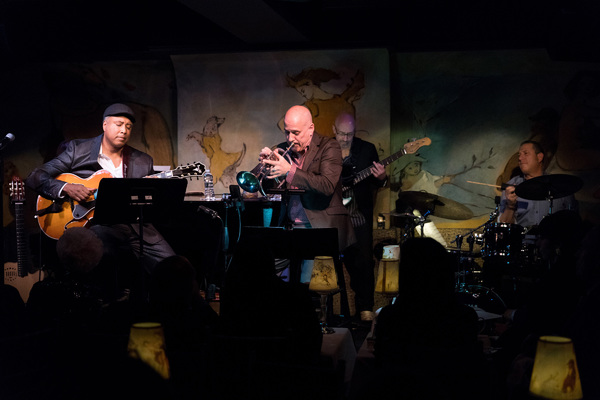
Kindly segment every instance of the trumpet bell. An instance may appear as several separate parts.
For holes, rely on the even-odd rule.
[[[236,176],[236,180],[239,186],[245,191],[250,193],[254,193],[260,190],[260,181],[255,175],[248,171],[240,171]]]

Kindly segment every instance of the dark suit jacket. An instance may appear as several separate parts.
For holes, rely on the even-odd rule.
[[[340,179],[342,168],[341,150],[339,144],[334,138],[324,137],[315,132],[311,141],[308,152],[305,157],[302,169],[297,169],[290,185],[306,191],[301,197],[301,201],[310,223],[313,228],[338,228],[338,244],[341,251],[355,242],[355,236],[347,210],[342,202],[342,188]],[[280,222],[282,222],[288,211],[283,205]],[[283,150],[289,145],[285,142],[278,145]]]
[[[379,162],[379,157],[375,146],[371,143],[355,137],[352,142],[350,150],[350,154],[349,165],[354,167],[350,171],[346,166],[345,162],[342,174],[342,181],[348,177],[353,177],[352,175],[360,172],[372,166],[374,161]],[[371,176],[356,184],[353,189],[353,201],[356,201],[358,209],[363,215],[366,221],[366,226],[371,230],[373,225],[373,211],[375,194],[377,189],[384,186],[385,181],[381,181]]]
[[[88,139],[76,139],[69,142],[65,150],[53,159],[32,171],[26,180],[26,185],[44,197],[54,200],[59,198],[59,192],[66,182],[55,179],[58,175],[65,173],[71,173],[83,179],[87,178],[97,171],[102,169],[97,160],[101,145],[103,135]],[[129,146],[125,146],[123,155],[124,173],[125,178],[141,178],[153,173],[153,159],[147,154]],[[161,238],[157,231],[152,227],[144,230],[144,242],[152,243]],[[131,225],[137,232],[139,227]]]

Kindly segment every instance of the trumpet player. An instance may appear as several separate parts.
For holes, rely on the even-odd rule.
[[[340,145],[334,138],[326,137],[315,132],[311,113],[305,106],[293,106],[284,115],[284,132],[286,136],[286,142],[278,144],[277,148],[284,150],[289,148],[289,157],[283,157],[280,152],[264,147],[260,153],[260,160],[266,164],[267,172],[265,186],[275,185],[275,178],[280,179],[283,189],[296,189],[305,190],[301,194],[291,195],[288,202],[283,202],[278,226],[284,226],[289,223],[296,228],[337,228],[339,249],[340,253],[355,242],[355,236],[347,210],[342,201],[342,188],[341,183],[342,161]],[[307,283],[310,279],[311,271],[304,267],[300,280]]]

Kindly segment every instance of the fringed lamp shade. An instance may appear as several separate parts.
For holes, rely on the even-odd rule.
[[[568,338],[555,336],[541,336],[538,341],[535,359],[529,389],[530,393],[536,396],[547,399],[576,400],[583,398],[582,390],[572,341]]]
[[[133,323],[130,330],[128,346],[128,356],[134,358],[139,359],[151,367],[165,379],[169,379],[170,373],[169,362],[165,350],[165,343],[163,329],[160,323],[151,322]]]
[[[311,277],[309,285],[309,290],[319,293],[331,293],[339,290],[337,277],[333,258],[329,256],[318,256],[314,258],[314,263]]]
[[[382,258],[385,259],[400,259],[400,246],[398,245],[388,245],[383,247],[383,251]]]

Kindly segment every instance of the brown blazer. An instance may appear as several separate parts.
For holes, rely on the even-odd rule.
[[[335,138],[325,137],[314,132],[302,169],[297,169],[290,185],[306,191],[301,197],[301,203],[313,228],[338,228],[338,242],[340,251],[353,244],[356,240],[347,209],[342,202],[342,187],[341,183],[342,159],[340,146]],[[280,223],[282,223],[288,211],[284,206],[281,213]],[[286,149],[289,145],[284,142],[277,146]]]

